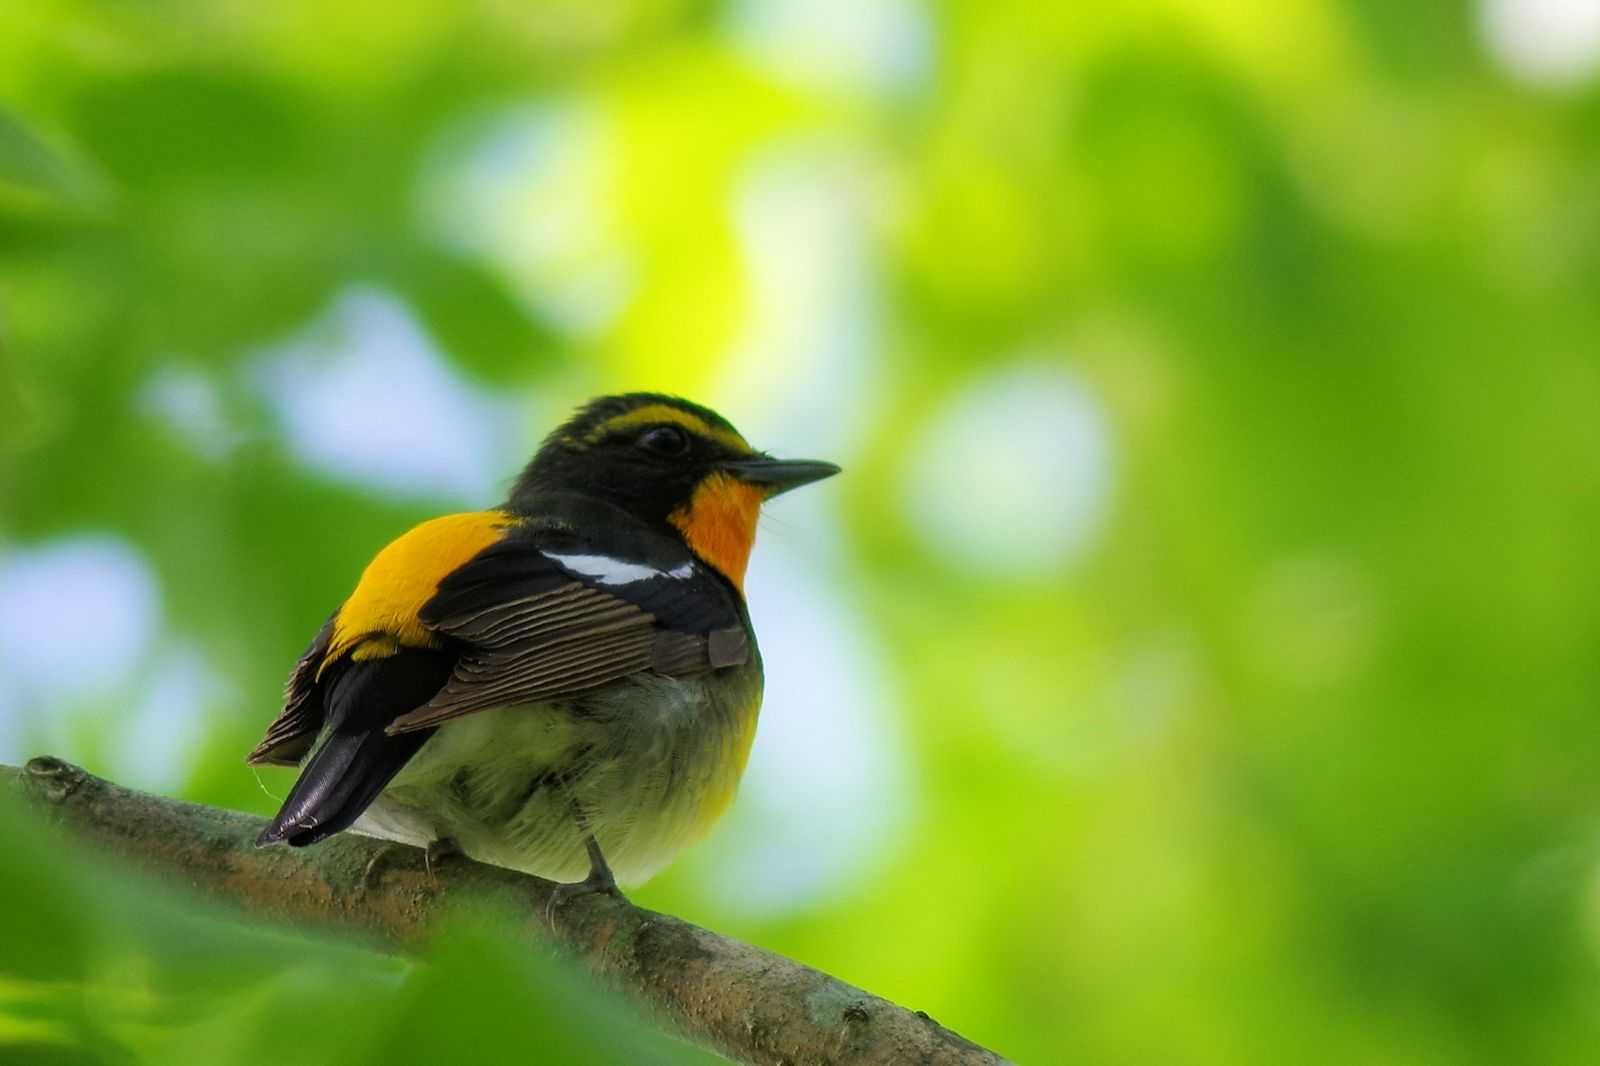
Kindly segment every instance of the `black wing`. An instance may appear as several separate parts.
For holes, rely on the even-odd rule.
[[[257,838],[258,846],[283,841],[293,846],[309,845],[350,826],[431,735],[431,730],[394,737],[384,732],[385,723],[428,699],[448,678],[455,657],[449,653],[426,649],[404,648],[387,658],[359,661],[341,660],[319,685],[325,690],[325,710],[328,728],[323,741],[310,758],[275,818]]]
[[[282,708],[260,743],[247,755],[246,762],[251,765],[297,765],[310,749],[324,722],[323,694],[319,689],[318,674],[328,650],[338,613],[336,609],[321,628],[306,651],[296,663],[286,684]]]
[[[538,529],[512,534],[448,576],[418,616],[427,627],[455,642],[461,651],[447,683],[427,702],[389,724],[388,732],[397,734],[430,727],[462,715],[493,708],[560,699],[644,671],[676,676],[746,663],[750,653],[739,600],[723,579],[663,535],[630,543],[614,534],[604,548],[571,533]]]

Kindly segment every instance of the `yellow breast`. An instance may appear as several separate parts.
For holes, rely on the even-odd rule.
[[[726,812],[734,800],[739,783],[747,766],[753,744],[762,696],[761,688],[758,684],[735,699],[729,728],[720,736],[720,756],[714,761],[706,795],[696,809],[688,839],[691,843],[703,837]]]

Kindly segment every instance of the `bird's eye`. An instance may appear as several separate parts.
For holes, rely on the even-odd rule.
[[[687,434],[680,428],[673,426],[658,426],[647,431],[639,438],[638,443],[641,448],[658,455],[667,456],[681,456],[689,450],[689,440]]]

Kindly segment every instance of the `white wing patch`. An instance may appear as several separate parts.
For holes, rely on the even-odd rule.
[[[546,557],[557,562],[570,571],[591,578],[600,584],[616,586],[662,577],[684,580],[693,576],[693,562],[686,562],[670,570],[662,570],[642,564],[595,554],[561,554],[545,552]]]

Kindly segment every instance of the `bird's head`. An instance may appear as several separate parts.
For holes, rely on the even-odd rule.
[[[680,398],[650,393],[635,393],[594,399],[548,436],[518,480],[508,503],[512,510],[537,514],[540,497],[553,493],[572,493],[603,500],[681,537],[694,553],[741,587],[761,504],[776,495],[839,472],[837,465],[821,461],[776,459],[752,448],[728,421],[711,410]]]

